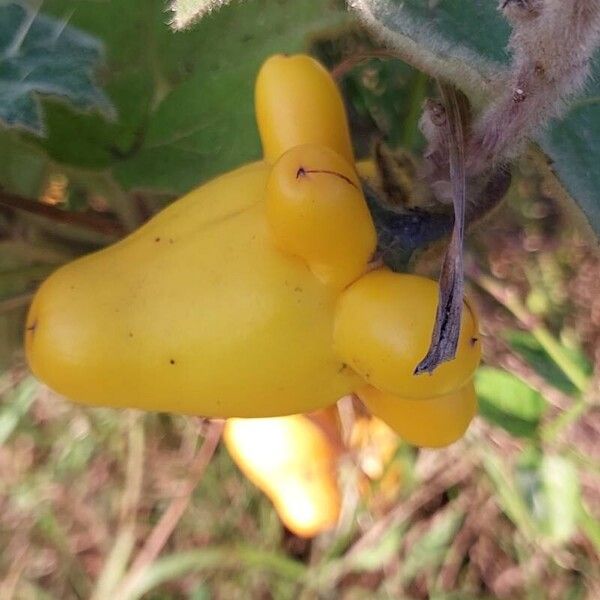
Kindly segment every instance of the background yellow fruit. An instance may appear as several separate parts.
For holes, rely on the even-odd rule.
[[[316,421],[304,415],[294,415],[286,417],[259,419],[229,419],[225,426],[223,438],[230,455],[245,475],[271,499],[284,524],[298,536],[310,537],[334,526],[338,519],[341,503],[336,474],[337,449],[324,430],[320,428]]]

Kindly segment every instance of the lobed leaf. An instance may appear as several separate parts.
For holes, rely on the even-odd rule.
[[[80,110],[95,110],[107,117],[114,117],[114,108],[107,96],[95,83],[94,72],[101,62],[103,53],[102,46],[99,40],[72,27],[65,20],[52,18],[32,11],[19,3],[0,4],[0,122],[8,126],[27,130],[37,135],[43,135],[46,130],[39,96],[53,96],[66,100]]]
[[[305,51],[316,31],[346,23],[347,13],[338,4],[299,0],[291,4],[267,0],[251,0],[226,6],[209,14],[190,30],[174,34],[165,21],[164,0],[121,0],[107,3],[87,2],[76,0],[45,0],[45,10],[58,15],[71,14],[71,23],[104,40],[109,68],[106,75],[106,90],[116,104],[119,120],[110,124],[94,115],[76,113],[52,102],[45,102],[49,134],[43,145],[53,159],[68,164],[91,169],[112,169],[119,183],[126,188],[161,190],[170,194],[181,194],[211,177],[260,157],[260,149],[253,108],[253,84],[260,64],[272,53]]]

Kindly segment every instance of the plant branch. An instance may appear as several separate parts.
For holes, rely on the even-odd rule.
[[[588,75],[590,59],[600,43],[600,0],[501,0],[500,8],[514,28],[509,43],[513,56],[512,67],[502,87],[502,91],[476,122],[468,153],[469,175],[475,175],[486,171],[493,162],[513,157],[522,151],[523,142],[542,127],[547,121],[562,112],[568,99],[581,89]]]
[[[127,416],[128,456],[126,471],[126,483],[121,502],[120,523],[113,547],[98,578],[91,600],[103,600],[110,597],[128,562],[135,544],[136,515],[142,489],[144,458],[144,425],[142,416],[137,411],[129,410]]]
[[[117,598],[128,598],[133,590],[137,588],[147,569],[158,556],[171,535],[188,506],[192,495],[212,458],[220,440],[224,423],[220,421],[211,421],[204,442],[189,467],[190,477],[184,484],[180,492],[172,501],[146,540],[144,545],[137,555],[128,572],[117,589]]]
[[[14,310],[18,308],[21,308],[29,304],[33,297],[33,293],[24,293],[19,295],[7,298],[0,299],[0,314]]]
[[[15,211],[19,211],[28,213],[60,223],[76,226],[109,236],[114,237],[121,237],[124,233],[122,226],[116,222],[103,216],[86,213],[81,213],[63,210],[34,200],[0,190],[0,205]]]

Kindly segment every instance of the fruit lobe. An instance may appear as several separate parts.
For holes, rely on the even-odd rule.
[[[267,187],[267,216],[276,242],[283,250],[305,259],[316,277],[325,284],[341,289],[362,275],[376,247],[376,232],[360,186],[360,182],[354,170],[339,154],[327,147],[314,144],[293,147],[276,162],[270,175]]]
[[[340,358],[360,375],[369,384],[381,390],[407,398],[424,399],[447,394],[463,386],[472,376],[479,363],[481,354],[477,324],[469,307],[465,303],[456,358],[441,365],[430,375],[414,375],[414,369],[428,349],[434,325],[438,298],[438,284],[422,276],[395,273],[384,268],[369,272],[341,293],[336,307],[334,329],[334,346]]]
[[[449,445],[461,438],[464,434],[477,411],[477,401],[473,382],[469,381],[465,386],[444,396],[424,399],[407,399],[384,392],[370,386],[363,387],[357,394],[372,414],[377,416],[398,433],[405,441],[417,446],[435,448]]]
[[[345,109],[340,93],[334,81],[326,69],[314,59],[306,55],[274,55],[263,64],[257,77],[255,89],[255,105],[256,117],[262,143],[265,160],[275,162],[284,152],[298,145],[312,143],[327,146],[339,153],[350,165],[355,163]]]

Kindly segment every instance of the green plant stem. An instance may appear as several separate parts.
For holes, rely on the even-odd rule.
[[[190,477],[179,494],[174,498],[146,540],[142,548],[137,555],[128,572],[123,578],[117,591],[118,598],[129,597],[131,590],[135,589],[139,581],[145,577],[145,573],[150,569],[174,530],[189,504],[192,494],[202,477],[206,468],[210,462],[218,445],[223,430],[223,422],[217,421],[212,421],[202,445],[190,467]]]
[[[548,354],[577,388],[581,392],[585,392],[588,386],[589,378],[587,374],[567,356],[558,340],[543,326],[537,326],[532,329],[532,334]]]
[[[489,276],[480,274],[473,277],[474,282],[493,297],[513,314],[530,332],[546,352],[580,392],[585,392],[589,382],[589,378],[585,372],[567,355],[559,342],[545,326],[529,313],[514,291],[504,287]]]
[[[181,577],[189,573],[207,570],[238,570],[252,568],[268,571],[283,578],[295,581],[303,579],[306,575],[308,570],[303,564],[278,554],[244,546],[236,547],[214,547],[173,554],[162,558],[152,564],[126,593],[119,595],[119,600],[136,600],[142,597],[152,589],[170,580]]]
[[[415,146],[419,129],[419,122],[423,108],[423,103],[427,95],[427,90],[429,78],[425,73],[418,70],[412,88],[409,112],[404,123],[402,142],[403,147],[411,149]]]
[[[111,597],[113,591],[125,571],[135,544],[136,513],[142,489],[144,454],[144,426],[143,419],[138,412],[130,410],[128,414],[127,428],[128,442],[128,456],[126,472],[126,486],[123,494],[119,529],[114,544],[99,576],[90,600],[104,600]]]
[[[580,398],[571,406],[552,421],[545,426],[542,432],[542,438],[547,442],[554,441],[564,429],[577,420],[584,414],[588,406],[585,398]]]

